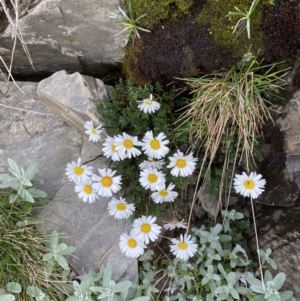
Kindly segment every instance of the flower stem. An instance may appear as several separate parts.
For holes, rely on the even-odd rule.
[[[250,197],[251,201],[251,206],[253,218],[254,229],[255,233],[256,244],[258,257],[259,264],[259,268],[261,276],[263,290],[265,291],[265,287],[263,274],[261,261],[259,253],[259,251],[258,236],[257,231],[256,220],[255,215],[253,201],[252,196]]]

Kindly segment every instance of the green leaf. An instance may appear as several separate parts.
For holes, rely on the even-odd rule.
[[[275,288],[276,290],[280,290],[280,289],[284,283],[286,278],[285,274],[281,272],[282,273],[277,274],[273,280],[274,284],[275,284]]]
[[[28,202],[21,202],[20,206],[22,209],[23,210],[27,213],[31,212],[32,208],[32,204]]]
[[[103,276],[103,280],[102,284],[105,288],[106,287],[109,285],[109,282],[112,278],[112,271],[111,266],[109,263],[104,269]]]
[[[22,289],[19,283],[13,282],[9,282],[8,284],[7,282],[6,289],[6,290],[12,293],[19,293],[23,290]]]
[[[34,203],[34,200],[30,193],[24,188],[23,188],[21,197],[26,201],[31,202],[29,203]]]
[[[86,290],[90,287],[94,285],[94,281],[93,276],[90,272],[88,275],[87,273],[81,282],[80,287],[81,285],[81,288]]]
[[[13,180],[17,180],[15,178],[7,174],[0,174],[0,181],[5,182]]]
[[[235,288],[237,292],[243,295],[248,295],[252,293],[251,289],[250,289],[246,287],[240,287],[242,286],[238,287]]]
[[[12,179],[8,179],[5,183],[4,181],[1,185],[0,183],[0,188],[8,188],[8,187],[12,188],[17,191],[18,190],[20,186],[20,182],[16,179],[14,178],[10,178]]]
[[[44,261],[48,261],[52,259],[54,257],[54,253],[48,252],[50,253],[47,253],[43,255],[43,259]]]
[[[122,292],[127,291],[132,284],[131,281],[122,281],[122,282],[115,284],[114,288],[113,286],[113,291],[117,293],[120,292]]]
[[[149,301],[150,299],[150,297],[148,296],[144,296],[146,297],[140,297],[132,299],[131,301]]]
[[[38,171],[37,166],[38,165],[36,161],[31,161],[24,175],[25,178],[30,181],[34,176],[37,172]]]
[[[51,275],[54,269],[54,263],[52,262],[47,261],[44,266],[44,270],[47,278]],[[45,260],[44,258],[42,259]],[[45,253],[44,257],[45,255],[46,255]]]
[[[51,234],[50,241],[50,245],[52,249],[55,245],[56,248],[58,245],[59,237],[59,233],[58,235],[57,231],[55,231]]]
[[[262,286],[262,284],[258,285],[251,285],[250,288],[253,292],[260,294],[264,294],[265,291],[264,290]]]
[[[67,247],[66,249],[62,250],[60,250],[60,254],[64,255],[68,255],[75,252],[76,251],[76,247],[72,246]]]
[[[56,254],[56,260],[59,265],[64,269],[65,269],[65,270],[69,268],[68,262],[67,261],[62,255],[58,254]]]
[[[28,289],[26,290],[28,295],[34,298],[36,298],[40,296],[40,295],[44,293],[37,287],[35,286],[30,286],[26,288]]]
[[[18,196],[18,194],[16,193],[12,193],[11,192],[10,197],[9,203],[13,203],[17,200]]]
[[[15,296],[11,294],[1,294],[0,297],[0,301],[13,301],[15,300]]]
[[[10,169],[9,167],[9,171],[13,174],[14,174],[15,177],[17,177],[21,176],[21,170],[17,163],[12,160],[13,159],[8,158],[8,161],[7,159]]]
[[[45,191],[38,189],[34,188],[30,188],[28,189],[27,189],[29,193],[30,193],[33,198],[43,198],[47,197],[47,193]]]
[[[285,292],[278,294],[280,295],[280,299],[281,301],[285,301],[287,300],[293,296],[293,292],[291,291],[285,291]]]

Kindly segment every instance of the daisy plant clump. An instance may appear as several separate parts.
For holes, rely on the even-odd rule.
[[[178,141],[174,135],[174,128],[173,124],[177,116],[175,110],[183,105],[187,100],[176,97],[175,87],[171,87],[168,92],[162,90],[162,87],[158,84],[141,87],[134,85],[131,80],[121,81],[115,87],[108,90],[110,101],[106,102],[95,101],[101,116],[101,123],[105,128],[107,135],[103,144],[103,154],[110,162],[110,168],[122,177],[122,186],[125,190],[123,197],[130,203],[134,202],[136,206],[135,216],[159,214],[171,206],[179,204],[178,200],[180,193],[188,184],[194,182],[190,172],[195,164],[189,167],[189,176],[174,175],[170,172],[175,166],[167,168],[173,153],[174,155],[179,147],[183,156],[190,156],[191,152],[187,152],[188,146],[187,140]]]
[[[104,116],[100,126],[96,126],[91,122],[87,122],[84,126],[90,131],[90,135],[95,134],[97,129],[104,128],[108,131],[103,132],[102,151],[103,155],[109,162],[109,168],[98,168],[98,174],[92,172],[92,167],[78,161],[67,164],[66,173],[69,178],[75,185],[75,190],[83,201],[89,203],[96,202],[99,197],[108,198],[108,214],[117,219],[126,219],[135,214],[131,232],[122,234],[120,238],[119,247],[124,254],[130,257],[138,257],[142,255],[146,247],[151,243],[157,243],[162,227],[157,223],[158,217],[148,210],[144,213],[141,204],[148,208],[156,207],[162,213],[168,206],[173,209],[173,204],[180,202],[178,189],[183,189],[193,178],[197,160],[193,155],[183,144],[180,150],[172,143],[174,139],[172,123],[174,119],[173,114],[169,109],[169,104],[175,96],[172,90],[169,95],[161,94],[160,86],[133,87],[128,81],[127,106],[113,100],[102,107],[101,116]],[[186,259],[195,253],[196,246],[192,243],[189,235],[180,236],[178,244],[173,241],[173,247],[175,256]],[[121,192],[123,187],[123,195],[120,197],[115,195]],[[122,111],[116,110],[122,104]],[[134,124],[135,120],[139,124]],[[136,212],[137,208],[141,212]]]

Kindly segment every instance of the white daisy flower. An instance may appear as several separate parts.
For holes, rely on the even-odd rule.
[[[160,170],[162,167],[164,162],[161,160],[155,160],[152,158],[148,158],[148,160],[144,160],[141,164],[139,164],[140,169],[154,168],[155,169]]]
[[[81,159],[79,156],[77,163],[73,161],[70,163],[68,163],[65,170],[66,170],[66,175],[68,176],[69,180],[75,182],[75,183],[79,183],[83,181],[85,182],[89,180],[89,178],[92,174],[93,167],[89,167],[85,165],[81,165]]]
[[[165,182],[165,176],[162,172],[157,170],[158,169],[150,168],[149,169],[145,169],[141,171],[140,176],[139,182],[145,189],[149,189],[153,191],[157,189],[159,186],[164,184]]]
[[[124,252],[125,254],[125,255],[132,258],[136,258],[144,254],[144,250],[146,247],[147,246],[134,235],[133,235],[131,231],[130,235],[123,233],[120,237],[120,239],[119,246],[123,254]]]
[[[171,173],[172,175],[185,177],[191,175],[195,169],[197,158],[195,158],[190,154],[185,156],[181,151],[177,150],[177,153],[174,154],[173,157],[170,157],[170,162],[168,166],[166,167],[171,168],[172,168]]]
[[[94,180],[93,187],[97,192],[100,196],[107,197],[111,197],[113,192],[114,193],[118,192],[121,188],[121,176],[114,176],[116,172],[117,171],[113,171],[109,168],[107,168],[102,169],[98,169],[100,176],[93,174],[92,178],[93,182]]]
[[[132,233],[139,239],[144,243],[147,244],[151,241],[154,242],[158,237],[161,231],[161,227],[154,223],[156,221],[156,217],[150,216],[141,216],[141,217],[135,220],[134,219]]]
[[[160,134],[156,137],[153,136],[153,132],[152,131],[148,131],[144,136],[141,143],[140,144],[145,153],[149,157],[157,159],[161,159],[162,158],[168,153],[169,149],[169,148],[165,146],[169,143],[169,140],[163,140],[166,139],[166,135],[163,133],[158,133]]]
[[[106,158],[110,158],[114,161],[119,161],[124,159],[127,157],[123,154],[122,156],[117,149],[117,145],[115,141],[115,138],[108,136],[105,140],[103,144],[102,152]]]
[[[141,101],[138,101],[138,108],[145,113],[154,113],[156,111],[160,108],[160,104],[158,102],[154,101],[153,100],[153,96],[154,95],[150,94],[149,98],[145,99]]]
[[[235,175],[234,181],[233,185],[237,193],[239,193],[245,197],[250,197],[250,196],[254,199],[256,199],[264,190],[266,182],[263,178],[262,180],[262,175],[258,174],[257,176],[256,172],[251,172],[249,176],[244,172],[243,171],[242,175]]]
[[[176,257],[177,258],[184,260],[188,260],[188,258],[193,256],[197,250],[198,245],[194,243],[191,239],[191,235],[184,234],[184,237],[181,233],[179,240],[177,239],[171,239],[172,243],[172,245],[170,247],[171,251]]]
[[[89,141],[91,141],[96,142],[100,140],[100,135],[102,131],[102,124],[94,128],[93,121],[86,121],[84,125],[85,130],[86,129],[85,133],[89,135]]]
[[[170,222],[165,222],[164,220],[165,225],[163,227],[168,230],[173,230],[177,228],[187,229],[187,226],[185,222],[184,224],[184,218],[180,223],[177,218],[174,217]]]
[[[96,193],[95,189],[93,188],[92,181],[90,180],[87,181],[79,183],[75,186],[75,192],[79,193],[78,194],[78,197],[84,201],[84,202],[93,203],[94,203],[97,198],[98,200],[98,196]]]
[[[135,157],[141,154],[141,151],[138,149],[133,146],[140,144],[139,143],[137,138],[135,135],[134,137],[129,135],[125,133],[124,132],[122,137],[122,135],[117,135],[119,136],[115,137],[116,148],[120,155],[128,157],[128,158]]]
[[[121,197],[120,200],[113,198],[112,199],[108,204],[108,206],[109,214],[113,216],[117,219],[126,219],[130,216],[131,216],[135,209],[135,205],[133,204],[128,204],[125,200],[125,199]]]
[[[167,189],[165,184],[162,185],[157,187],[157,191],[151,194],[151,196],[154,202],[157,203],[169,202],[173,202],[178,195],[178,193],[172,190],[176,186],[174,184],[170,183]]]

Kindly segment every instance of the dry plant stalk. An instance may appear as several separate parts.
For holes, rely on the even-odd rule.
[[[11,58],[9,66],[6,65],[2,57],[0,55],[0,59],[8,73],[8,78],[6,83],[8,84],[8,83],[10,79],[11,78],[21,92],[24,93],[14,80],[11,72],[12,70],[14,56],[17,40],[19,40],[28,59],[33,69],[34,69],[33,63],[28,49],[23,37],[21,30],[19,26],[19,0],[10,0],[11,4],[12,4],[15,16],[14,19],[12,16],[5,2],[5,0],[0,0],[0,3],[3,9],[9,23],[12,28],[12,37],[14,41],[11,53]]]

